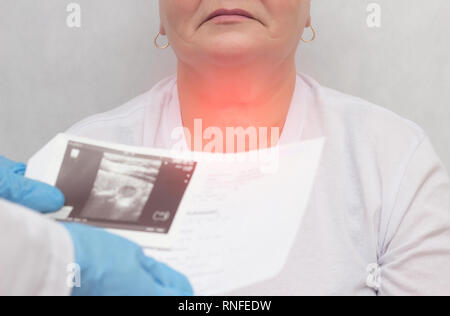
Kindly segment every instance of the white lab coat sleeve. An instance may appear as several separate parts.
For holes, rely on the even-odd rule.
[[[66,282],[69,277],[67,270],[69,264],[74,262],[74,248],[69,234],[63,226],[40,215],[19,206],[0,199],[0,296],[7,295],[18,295],[59,296],[70,295],[71,289]]]
[[[448,174],[435,152],[428,138],[425,138],[412,155],[401,182],[394,207],[390,215],[388,232],[386,237],[383,254],[380,259],[381,271],[381,287],[380,294],[385,295],[450,295],[450,182]]]

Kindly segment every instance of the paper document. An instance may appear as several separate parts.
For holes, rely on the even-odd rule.
[[[197,295],[212,295],[221,294],[275,277],[282,270],[299,229],[313,184],[324,142],[324,138],[277,147],[277,155],[272,155],[272,167],[270,172],[261,167],[261,161],[252,159],[251,153],[218,156],[213,154],[179,155],[167,151],[110,144],[60,134],[29,161],[27,176],[59,187],[66,196],[66,207],[54,216],[58,220],[78,222],[102,227],[138,243],[145,248],[146,254],[166,263],[188,276]]]

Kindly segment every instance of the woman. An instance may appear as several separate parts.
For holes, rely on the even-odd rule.
[[[89,118],[73,127],[69,132],[77,135],[138,146],[170,148],[177,142],[170,136],[173,130],[182,126],[191,134],[195,133],[194,120],[201,119],[203,128],[249,127],[279,129],[281,137],[279,143],[291,143],[325,136],[327,140],[310,203],[290,256],[282,273],[272,280],[251,286],[231,294],[295,295],[300,294],[353,294],[357,295],[450,294],[450,180],[422,129],[388,111],[359,99],[324,88],[310,78],[296,73],[294,57],[301,41],[309,43],[309,38],[302,37],[305,29],[311,27],[310,0],[254,0],[250,1],[192,0],[160,0],[161,28],[155,43],[160,48],[172,47],[178,59],[178,75],[162,81],[147,93],[115,110]],[[264,139],[259,138],[259,143],[276,144],[269,135]],[[193,145],[186,136],[188,150],[203,150]],[[169,44],[164,45],[159,42],[166,34]]]

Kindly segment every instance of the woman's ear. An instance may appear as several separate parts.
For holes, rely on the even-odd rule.
[[[307,28],[312,26],[312,19],[310,15],[307,20],[306,26]]]
[[[166,32],[164,27],[162,23],[160,23],[160,34],[164,36],[166,35]]]

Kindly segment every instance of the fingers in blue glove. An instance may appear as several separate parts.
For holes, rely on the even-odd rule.
[[[164,294],[166,295],[193,296],[193,289],[187,277],[180,273],[176,271],[167,265],[163,263],[159,262],[154,259],[150,257],[145,256],[143,252],[139,256],[139,260],[144,270],[151,274],[156,281],[161,284],[168,293],[170,293],[171,289],[176,289],[176,294]]]
[[[70,223],[63,224],[71,235],[75,251],[75,260],[81,269],[81,287],[73,289],[72,294],[78,296],[113,296],[124,295],[147,296],[183,296],[192,295],[192,289],[187,278],[165,265],[145,256],[141,248],[133,242],[107,232],[101,229],[94,228],[83,225]]]
[[[0,157],[0,197],[14,203],[16,203],[42,213],[48,213],[57,211],[64,206],[64,196],[60,190],[47,184],[25,178],[26,165],[22,163],[16,163],[4,157]]]
[[[0,168],[11,170],[12,170],[18,174],[20,174],[20,168],[21,167],[22,169],[25,165],[25,169],[27,169],[26,168],[25,164],[15,162],[5,157],[0,155]],[[23,174],[21,175],[24,175],[25,171],[26,170],[22,170]],[[18,168],[17,164],[18,165],[20,165],[20,167]],[[18,169],[19,169],[19,170],[15,170]]]

